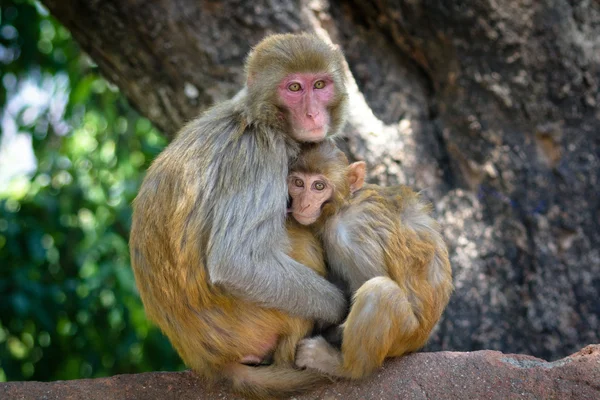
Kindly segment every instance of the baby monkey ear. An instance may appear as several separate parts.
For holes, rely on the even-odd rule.
[[[366,163],[363,161],[359,161],[353,163],[348,166],[347,174],[350,187],[350,191],[352,194],[363,187],[365,179],[366,171]]]

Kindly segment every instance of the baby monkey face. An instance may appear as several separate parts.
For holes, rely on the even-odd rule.
[[[299,172],[294,172],[288,176],[288,188],[289,194],[292,200],[290,211],[295,220],[303,225],[309,225],[317,221],[321,213],[321,208],[324,203],[332,197],[333,189],[328,180],[325,176],[318,174],[311,174]]]

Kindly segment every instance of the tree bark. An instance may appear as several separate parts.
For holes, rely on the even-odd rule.
[[[243,84],[243,62],[246,52],[267,33],[310,30],[342,46],[355,82],[352,88],[350,124],[344,136],[344,146],[352,158],[367,160],[372,183],[413,185],[431,199],[451,250],[456,292],[428,348],[460,350],[493,349],[553,359],[566,356],[586,344],[600,342],[600,195],[596,186],[600,176],[600,2],[596,0],[517,0],[291,1],[104,0],[42,0],[56,18],[68,28],[109,80],[117,84],[133,105],[169,135],[208,106],[233,95]]]

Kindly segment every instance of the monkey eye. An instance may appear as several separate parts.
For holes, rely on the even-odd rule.
[[[325,87],[326,86],[325,81],[321,80],[314,82],[314,88],[319,89],[321,89]]]
[[[304,187],[304,183],[301,179],[297,178],[293,180],[293,182],[296,187]]]
[[[317,191],[321,191],[325,189],[325,183],[319,181],[314,183],[314,187]]]
[[[293,91],[291,92],[296,92],[300,90],[301,88],[300,84],[298,83],[290,83],[292,84],[288,85],[288,90]]]

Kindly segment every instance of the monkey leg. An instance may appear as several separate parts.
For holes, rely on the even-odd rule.
[[[301,332],[310,332],[311,324],[305,320],[291,317],[276,310],[267,310],[249,303],[235,301],[230,304],[215,302],[215,306],[195,311],[178,314],[177,325],[178,329],[165,330],[185,363],[210,383],[231,385],[233,389],[249,398],[263,399],[287,396],[307,390],[327,379],[315,370],[299,370],[292,365],[295,343],[302,337]],[[289,342],[290,349],[282,351],[290,361],[284,364],[275,362],[271,365],[263,366],[267,358],[282,344],[285,348]],[[290,339],[282,340],[297,331],[295,340]],[[252,366],[243,363],[258,365]]]
[[[297,355],[296,364],[301,367],[313,368],[330,375],[356,379],[366,376],[382,365],[385,358],[393,347],[397,351],[400,343],[405,342],[406,348],[410,348],[410,340],[419,326],[418,321],[406,294],[394,281],[386,277],[377,277],[369,280],[360,287],[355,294],[349,316],[343,326],[343,336],[341,353],[328,343],[321,337],[306,339],[300,342]]]

